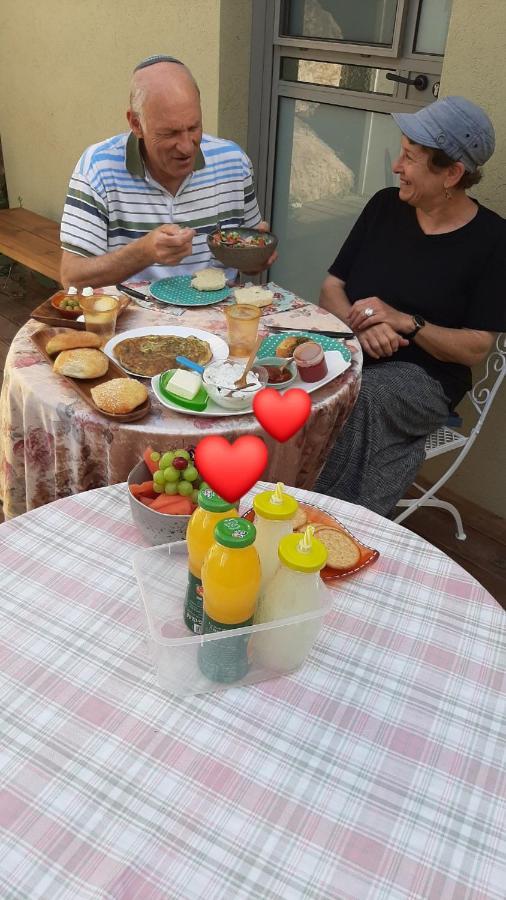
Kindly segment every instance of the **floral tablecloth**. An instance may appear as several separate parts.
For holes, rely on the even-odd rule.
[[[194,446],[205,433],[221,434],[231,441],[245,433],[262,435],[269,449],[269,465],[264,477],[304,488],[311,488],[325,460],[328,448],[345,423],[354,405],[360,387],[362,356],[358,341],[347,342],[352,354],[352,364],[346,372],[312,395],[312,413],[304,428],[288,442],[279,444],[267,436],[253,416],[209,418],[175,413],[160,404],[153,395],[151,413],[139,422],[119,425],[97,413],[79,397],[68,382],[55,374],[32,342],[30,335],[43,326],[31,319],[14,338],[7,358],[0,404],[0,496],[3,500],[5,519],[13,517],[57,499],[83,491],[123,481],[148,444],[162,448]],[[199,327],[226,336],[225,318],[221,306],[199,308],[172,315],[168,308],[141,308],[131,303],[118,321],[117,332],[152,325],[179,325]],[[270,323],[297,328],[315,328],[344,327],[333,317],[311,304],[297,305],[286,311],[261,317],[261,330]]]

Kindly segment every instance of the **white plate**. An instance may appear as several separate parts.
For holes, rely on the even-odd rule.
[[[199,411],[187,410],[175,404],[161,394],[159,387],[159,375],[152,377],[151,385],[157,399],[166,407],[176,412],[191,416],[215,417],[248,415],[252,415],[252,408],[237,411],[223,408],[210,399],[205,410]],[[285,389],[301,388],[311,393],[327,384],[348,369],[351,363],[343,358],[342,354],[337,351],[325,351],[325,357],[327,362],[328,372],[324,378],[316,382],[310,383],[302,381],[299,376]],[[285,391],[278,391],[279,394]]]
[[[119,343],[124,340],[152,334],[167,335],[172,335],[180,337],[187,337],[194,336],[209,343],[213,356],[211,361],[223,361],[227,359],[229,354],[229,350],[228,346],[224,340],[215,334],[196,328],[191,328],[180,326],[154,326],[134,329],[117,334],[107,342],[102,351],[114,362],[118,365],[121,365],[113,352],[113,348]],[[121,366],[125,371],[138,377],[152,377],[150,376],[140,376]]]

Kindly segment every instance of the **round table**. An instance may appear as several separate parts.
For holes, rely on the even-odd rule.
[[[457,898],[504,898],[506,848],[504,751],[506,618],[500,606],[469,574],[419,537],[363,508],[296,489],[295,494],[332,512],[360,539],[381,552],[378,561],[340,583],[312,654],[298,672],[263,683],[182,699],[160,690],[149,661],[131,555],[142,542],[129,514],[125,485],[116,485],[58,501],[0,526],[1,732],[4,746],[0,776],[0,892],[4,897],[61,900],[195,900],[259,900]]]
[[[244,433],[261,435],[269,449],[269,463],[265,477],[310,489],[325,461],[328,449],[346,421],[354,405],[360,388],[362,355],[358,341],[352,340],[347,344],[352,351],[352,364],[346,372],[312,395],[312,412],[306,424],[289,442],[281,444],[270,438],[252,415],[214,418],[175,413],[161,405],[151,392],[152,410],[146,417],[134,423],[119,424],[99,414],[77,395],[71,384],[57,375],[35,346],[29,335],[43,327],[31,319],[14,338],[7,358],[0,404],[0,496],[3,500],[5,519],[10,518],[59,498],[90,489],[123,481],[148,444],[161,450],[192,447],[207,433],[219,434],[232,441]],[[181,325],[205,329],[226,336],[225,317],[221,308],[214,306],[188,310],[176,317],[167,308],[141,309],[132,303],[118,321],[117,332],[154,325]],[[298,329],[346,327],[331,315],[311,304],[304,304],[282,314],[261,318],[261,328],[273,321]]]

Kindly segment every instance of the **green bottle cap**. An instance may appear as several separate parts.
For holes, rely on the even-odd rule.
[[[256,528],[252,523],[243,518],[237,517],[238,518],[223,519],[216,524],[214,531],[214,537],[217,542],[223,546],[236,549],[248,547],[253,544],[256,538]]]
[[[198,505],[207,511],[218,513],[226,512],[235,508],[236,506],[224,500],[210,488],[204,488],[199,491],[198,498]]]

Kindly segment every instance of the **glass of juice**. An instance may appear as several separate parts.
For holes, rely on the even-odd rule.
[[[86,330],[95,333],[101,337],[101,345],[104,346],[113,336],[115,332],[116,322],[120,302],[118,297],[101,294],[84,297],[80,297],[79,302],[83,310],[85,322]]]
[[[257,338],[260,313],[260,308],[251,305],[243,304],[234,304],[224,308],[227,321],[229,352],[230,357],[238,359],[243,359],[248,357],[253,349]]]

